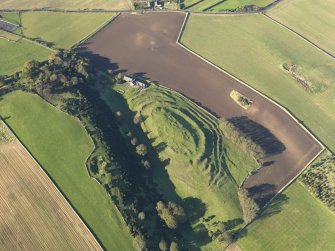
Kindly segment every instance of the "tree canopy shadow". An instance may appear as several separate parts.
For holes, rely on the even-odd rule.
[[[200,199],[193,197],[186,197],[188,198],[184,198],[183,201],[184,208],[188,216],[190,222],[193,223],[195,222],[205,215],[207,209],[207,205],[200,200]]]
[[[277,190],[275,185],[271,184],[260,184],[262,185],[258,185],[251,187],[247,188],[249,194],[251,198],[253,198],[257,204],[261,207],[262,207],[276,194]]]
[[[289,201],[289,197],[284,194],[278,194],[275,198],[270,204],[269,206],[264,209],[261,213],[258,218],[260,219],[264,219],[272,216],[281,212],[282,210],[283,205],[287,203]]]
[[[250,138],[253,142],[261,147],[265,151],[266,155],[271,155],[278,154],[284,151],[285,147],[283,143],[278,140],[269,130],[260,124],[250,119],[246,116],[242,116],[240,117],[234,117],[228,120],[241,132],[241,133]]]

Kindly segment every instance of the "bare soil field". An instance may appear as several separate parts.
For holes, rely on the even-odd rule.
[[[16,138],[14,141],[0,145],[0,188],[1,192],[0,199],[0,250],[102,250],[100,246],[88,229],[66,201],[49,178]]]
[[[192,54],[176,43],[181,28],[186,15],[182,13],[162,13],[128,14],[124,13],[84,44],[80,50],[85,55],[89,57],[96,65],[104,68],[125,71],[138,74],[162,85],[166,86],[182,93],[219,117],[224,117],[230,120],[255,141],[261,144],[269,156],[262,160],[264,167],[245,181],[244,186],[252,189],[263,202],[270,198],[294,178],[316,155],[322,148],[303,128],[301,128],[292,117],[268,100],[231,77]],[[230,98],[230,94],[233,89],[254,102],[248,110],[244,109]]]

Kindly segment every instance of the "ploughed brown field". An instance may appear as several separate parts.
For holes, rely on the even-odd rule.
[[[317,154],[321,150],[321,146],[285,112],[268,100],[246,86],[192,54],[176,43],[180,31],[185,18],[185,13],[160,13],[128,14],[124,13],[86,42],[80,50],[85,55],[89,57],[96,65],[107,69],[122,70],[138,74],[162,85],[169,87],[182,93],[210,111],[217,116],[229,119],[244,132],[249,135],[266,150],[268,157],[262,160],[263,166],[259,171],[247,179],[243,185],[255,193],[255,197],[260,196],[261,202],[265,202],[294,178]],[[229,95],[233,89],[253,101],[253,105],[246,110],[237,104]]]
[[[49,178],[42,170],[19,141],[15,139],[14,141],[4,144],[0,144],[0,211],[0,250],[86,250],[102,250],[100,246],[88,229],[66,201]]]

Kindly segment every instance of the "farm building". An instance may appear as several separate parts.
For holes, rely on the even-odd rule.
[[[0,20],[0,30],[4,30],[10,32],[14,31],[17,27],[18,29],[18,25],[13,24],[5,21],[4,20]]]
[[[147,84],[140,81],[135,78],[134,78],[130,76],[124,75],[123,80],[129,83],[133,86],[137,86],[139,87],[146,88],[147,86]]]

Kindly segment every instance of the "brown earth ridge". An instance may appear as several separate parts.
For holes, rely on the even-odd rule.
[[[167,13],[122,14],[111,23],[82,45],[80,52],[89,57],[96,65],[105,69],[111,69],[136,73],[162,85],[178,91],[219,117],[223,117],[230,120],[246,134],[261,145],[268,152],[268,157],[262,159],[263,167],[246,179],[243,186],[249,189],[262,204],[266,202],[295,178],[314,157],[322,150],[322,146],[287,113],[263,96],[186,50],[176,42],[185,19],[185,13]],[[249,109],[245,110],[230,98],[230,93],[233,89],[252,100],[253,104]]]

